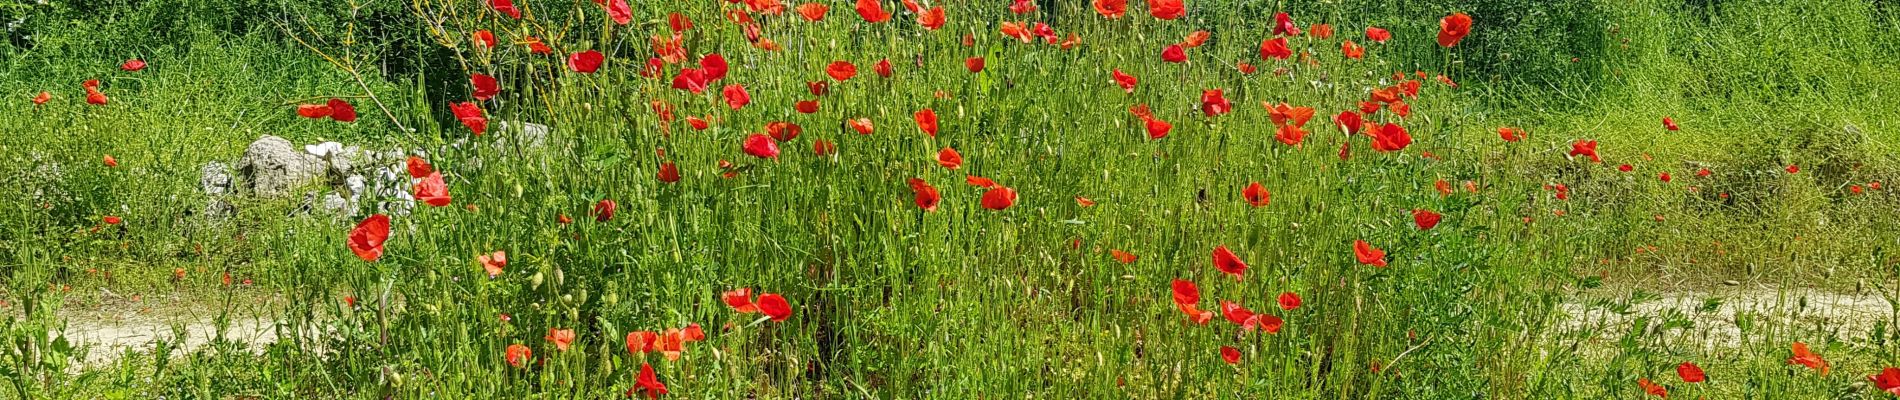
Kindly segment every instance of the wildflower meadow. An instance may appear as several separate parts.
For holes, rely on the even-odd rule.
[[[816,398],[1465,399],[1883,399],[1900,397],[1900,201],[1900,34],[1900,4],[1884,0],[1517,0],[1325,1],[1103,0],[326,0],[0,0],[0,294],[0,399]]]

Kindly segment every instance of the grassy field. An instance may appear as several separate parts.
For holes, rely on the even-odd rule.
[[[921,4],[830,1],[822,20],[802,16],[806,2],[633,2],[617,22],[618,1],[513,0],[519,19],[489,0],[371,2],[1,1],[0,97],[0,220],[1,398],[1102,398],[1645,398],[1660,390],[1685,398],[1888,398],[1899,394],[1900,200],[1889,188],[1900,176],[1897,5],[1887,1],[1642,0],[1186,3],[1177,19],[1158,1],[1131,1],[1117,17],[1108,1]],[[395,192],[348,190],[345,175],[317,178],[286,196],[206,195],[199,186],[206,163],[233,165],[265,134],[302,146],[329,141],[399,154],[356,169],[366,179],[388,172]],[[356,118],[308,118],[335,99],[352,105]],[[339,212],[320,205],[330,195],[356,196]],[[82,82],[96,79],[105,104],[91,104]],[[494,95],[477,89],[472,73],[495,78]],[[531,146],[523,121],[550,128]],[[861,15],[865,3],[891,14],[887,22]]]

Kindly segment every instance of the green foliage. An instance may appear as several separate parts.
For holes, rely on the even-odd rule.
[[[734,3],[636,4],[633,26],[611,26],[591,2],[529,2],[531,21],[500,19],[478,1],[368,3],[156,0],[0,4],[25,22],[9,33],[0,95],[0,143],[0,185],[25,189],[26,196],[0,196],[0,266],[8,300],[26,310],[0,324],[0,371],[18,397],[604,398],[622,394],[645,362],[681,397],[1076,398],[1636,398],[1635,378],[1662,379],[1679,360],[1702,360],[1718,380],[1688,393],[1845,397],[1870,393],[1855,376],[1891,358],[1892,317],[1860,336],[1746,312],[1721,314],[1724,301],[1701,299],[1696,311],[1653,311],[1660,294],[1602,295],[1619,288],[1713,287],[1731,278],[1757,285],[1894,288],[1900,196],[1849,187],[1896,180],[1894,110],[1874,107],[1894,86],[1889,2],[1468,1],[1191,4],[1188,21],[1157,23],[1137,0],[1126,19],[1106,21],[1081,2],[1042,3],[1055,29],[1084,38],[1072,51],[1000,39],[994,24],[1022,19],[993,4],[951,4],[951,28],[930,33],[905,18],[866,26],[841,2],[818,24],[774,16],[765,30],[785,51],[758,51],[719,13]],[[449,179],[454,205],[400,214],[385,258],[358,260],[342,244],[352,219],[308,213],[302,199],[244,202],[227,222],[202,220],[195,171],[206,162],[235,160],[245,144],[263,134],[420,150]],[[60,374],[84,351],[60,342],[58,309],[73,286],[79,302],[93,289],[218,298],[225,310],[255,305],[279,330],[260,355],[225,339],[189,352],[169,342],[68,379]],[[693,16],[692,54],[724,53],[753,104],[735,112],[712,94],[692,95],[636,73],[672,10]],[[1377,116],[1407,126],[1419,142],[1401,153],[1374,152],[1362,137],[1339,135],[1328,118],[1389,84],[1393,72],[1429,71],[1411,117]],[[1197,281],[1205,310],[1226,299],[1285,318],[1285,331],[1241,333],[1219,315],[1207,327],[1186,322],[1167,292],[1171,279]],[[1336,39],[1294,39],[1318,64],[1259,60],[1256,49],[1283,5],[1303,25],[1333,23]],[[486,103],[490,133],[475,137],[442,107],[468,99],[468,72],[501,78],[504,95]],[[679,360],[628,352],[625,336],[698,323],[709,333]],[[741,286],[786,295],[797,314],[782,323],[732,311],[716,295]],[[1276,143],[1262,101],[1317,107],[1302,147]],[[737,153],[737,142],[775,120],[805,127],[776,160]],[[1811,341],[1844,371],[1823,379],[1785,365],[1787,342]],[[363,118],[353,125],[297,118],[292,107],[335,97],[352,99]],[[982,210],[964,175],[987,176],[1022,192],[1008,211]],[[1453,50],[1431,44],[1440,17],[1456,10],[1476,17],[1476,33]],[[833,59],[856,62],[862,73],[819,98],[804,90]],[[1161,63],[1154,54],[1198,28],[1215,34],[1186,64]],[[502,121],[546,122],[556,130],[545,148],[493,146],[521,134]],[[1145,103],[1176,127],[1167,139],[1148,141],[1127,109]],[[1229,245],[1253,266],[1239,282],[1207,266],[1212,247]],[[570,73],[561,54],[593,48],[611,55],[601,74]],[[903,181],[923,177],[944,192],[941,210],[919,211]],[[1235,114],[1205,118],[1193,101],[1216,87],[1235,100]],[[704,131],[661,120],[651,101],[715,121]],[[911,112],[928,107],[943,116],[944,134],[927,138],[910,125]],[[1360,265],[1350,250],[1360,239],[1389,251],[1390,267]],[[76,82],[103,77],[112,105],[84,105]],[[502,249],[511,259],[502,276],[488,279],[473,257]],[[1577,139],[1601,140],[1604,164],[1564,156]],[[1142,77],[1133,95],[1103,83],[1111,67]],[[1240,189],[1257,180],[1273,191],[1269,206],[1242,203]],[[969,163],[951,172],[930,158],[942,147],[959,148]],[[1410,219],[1417,208],[1445,213],[1443,226],[1419,231]],[[542,337],[551,329],[576,329],[574,348],[561,352]],[[482,51],[467,41],[471,29],[493,29],[503,45]],[[515,343],[533,348],[534,362],[510,367],[502,350]],[[1366,61],[1338,57],[1342,38],[1370,46]],[[1364,25],[1391,28],[1393,44],[1362,43]],[[555,55],[530,55],[519,42],[528,34],[547,40]],[[1522,126],[1532,136],[1521,144],[1499,141],[1497,126]],[[595,222],[589,209],[603,198],[619,203],[614,219]],[[860,136],[839,121],[870,117],[878,132]],[[130,56],[152,61],[140,74],[111,72]],[[1705,347],[1730,325],[1740,332],[1733,347]],[[665,161],[684,171],[678,184],[654,179]],[[1273,306],[1281,291],[1306,298],[1296,311]],[[788,105],[817,97],[819,114],[794,114]],[[1240,348],[1240,366],[1220,363],[1218,346]],[[878,78],[868,66],[888,57],[897,75]],[[44,89],[58,94],[46,107],[20,101]],[[837,142],[838,155],[813,155],[815,140]],[[1805,17],[1839,29],[1787,29]],[[968,56],[986,57],[985,72],[963,70]],[[1673,115],[1685,130],[1664,132],[1660,117]],[[1130,264],[1108,257],[1111,248],[1140,256]],[[1238,74],[1237,61],[1259,64],[1261,74]],[[1461,83],[1454,89],[1429,78],[1441,72]]]

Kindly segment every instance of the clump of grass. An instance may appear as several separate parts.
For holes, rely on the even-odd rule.
[[[837,397],[983,397],[1001,393],[1048,397],[1633,397],[1638,376],[1660,380],[1678,360],[1700,360],[1717,380],[1676,390],[1804,396],[1873,392],[1849,384],[1881,365],[1891,330],[1850,338],[1735,316],[1743,345],[1719,351],[1686,345],[1698,319],[1643,315],[1620,337],[1568,325],[1578,299],[1619,287],[1706,287],[1731,278],[1793,286],[1893,285],[1893,196],[1882,190],[1850,195],[1845,186],[1887,180],[1892,131],[1882,111],[1835,106],[1887,87],[1821,69],[1708,71],[1738,52],[1671,55],[1680,34],[1750,55],[1748,36],[1771,33],[1791,46],[1825,41],[1810,33],[1766,32],[1731,18],[1817,12],[1809,7],[1751,3],[1714,7],[1707,21],[1657,19],[1678,5],[1644,3],[1594,7],[1557,20],[1605,30],[1538,51],[1521,70],[1488,49],[1525,40],[1507,26],[1480,25],[1474,44],[1445,50],[1430,42],[1440,11],[1394,10],[1410,19],[1369,18],[1364,4],[1294,14],[1303,29],[1331,22],[1335,38],[1290,37],[1302,58],[1282,62],[1257,56],[1272,14],[1196,8],[1185,21],[1155,21],[1137,3],[1125,19],[1105,20],[1083,3],[1051,5],[1021,17],[994,5],[945,4],[953,19],[942,32],[919,28],[907,13],[886,24],[866,24],[841,3],[821,22],[753,15],[781,51],[762,51],[723,15],[744,5],[720,3],[637,7],[633,25],[613,24],[587,2],[572,9],[529,1],[530,19],[506,19],[479,2],[415,4],[438,54],[416,56],[420,77],[381,76],[349,36],[284,22],[298,47],[253,37],[194,36],[195,45],[139,74],[111,73],[112,105],[94,108],[67,96],[40,108],[6,102],[0,127],[50,133],[2,139],[21,187],[66,194],[50,200],[5,199],[5,253],[7,292],[23,310],[7,325],[9,381],[21,397],[109,396],[420,397],[617,397],[650,365],[676,396]],[[234,159],[242,144],[263,133],[420,149],[447,178],[455,204],[398,215],[384,257],[369,263],[346,250],[351,218],[292,213],[296,201],[245,203],[228,223],[197,223],[193,172],[206,161]],[[173,361],[165,350],[68,377],[72,346],[56,334],[58,304],[87,297],[87,286],[280,301],[278,340],[260,355],[215,345]],[[1380,111],[1371,120],[1405,125],[1418,143],[1388,154],[1338,130],[1329,117],[1405,80],[1422,81],[1408,117]],[[1186,320],[1167,291],[1176,278],[1198,283],[1204,309],[1228,300],[1285,319],[1279,333],[1244,332],[1220,315],[1204,326]],[[502,96],[484,103],[492,131],[477,137],[448,115],[442,103],[467,101],[466,74],[487,73],[503,82]],[[672,11],[698,23],[682,37],[691,55],[656,79],[638,74]],[[1875,76],[1883,39],[1856,25],[1841,48],[1789,50],[1793,62],[1838,57]],[[681,328],[702,325],[708,340],[687,344],[680,359],[628,350],[628,333]],[[718,294],[740,287],[784,295],[795,315],[777,322],[728,308]],[[731,74],[704,95],[670,88],[670,77],[710,52],[725,55]],[[355,98],[365,117],[355,124],[315,123],[286,112],[297,102],[332,97]],[[1263,101],[1318,108],[1302,145],[1280,144]],[[1043,20],[1083,40],[1071,50],[999,37],[998,23]],[[779,120],[804,128],[772,160],[739,153],[740,140]],[[1804,339],[1839,364],[1833,376],[1789,372],[1784,349]],[[548,123],[556,132],[544,148],[486,146],[514,134],[502,121]],[[1771,123],[1796,135],[1759,135],[1749,115],[1716,106],[1829,115]],[[969,174],[1017,189],[1020,200],[1004,211],[984,209]],[[1214,33],[1183,65],[1160,61],[1160,49],[1201,28]],[[59,78],[105,75],[117,59],[55,67],[7,66]],[[838,59],[862,71],[817,97],[806,86]],[[1209,267],[1209,253],[1225,245],[1253,266],[1238,280]],[[1519,89],[1561,80],[1535,106],[1570,101],[1585,107],[1500,106]],[[936,212],[918,209],[905,182],[915,176],[938,186],[944,201]],[[601,73],[572,73],[562,56],[591,48],[609,55]],[[1128,109],[1144,103],[1175,130],[1151,140]],[[1205,89],[1222,89],[1236,111],[1211,118],[1196,108]],[[1867,7],[1830,7],[1824,16],[1845,25],[1878,15]],[[1385,250],[1387,267],[1365,266],[1351,247],[1361,239]],[[925,107],[943,116],[940,135],[921,135],[910,118]],[[734,111],[719,97],[722,85],[744,84],[752,104]],[[1564,154],[1582,139],[1601,140],[1603,163]],[[1364,41],[1362,17],[1394,29],[1393,43]],[[505,272],[490,279],[475,256],[506,251]],[[1263,182],[1273,199],[1259,208],[1242,200],[1248,182]],[[1601,55],[1583,67],[1550,65],[1570,49]],[[1107,82],[1110,68],[1142,78],[1133,94]],[[933,158],[945,146],[959,150],[968,162],[950,171]],[[480,50],[467,39],[478,28],[498,34],[500,47]],[[1444,214],[1442,225],[1421,230],[1411,218],[1421,208]],[[1648,296],[1589,304],[1622,315]],[[1343,39],[1368,46],[1364,61],[1339,56]],[[1498,126],[1524,126],[1527,141],[1500,141]],[[565,351],[547,338],[550,328],[576,332]],[[531,34],[557,50],[533,55],[522,43]],[[843,121],[870,118],[877,132],[862,136]],[[655,178],[663,162],[681,169],[676,184]],[[390,106],[392,120],[357,97],[373,94]],[[47,164],[67,172],[45,180],[26,173]],[[820,100],[817,114],[792,112],[793,101]],[[1295,310],[1275,306],[1287,291],[1305,299]],[[880,78],[869,66],[888,58],[895,74]],[[594,218],[601,200],[617,204],[613,218]],[[1686,124],[1677,134],[1658,126],[1662,115]],[[1221,362],[1223,345],[1242,354],[1235,366]],[[687,126],[687,115],[712,120],[704,131]],[[810,150],[820,140],[838,145],[830,156]],[[663,120],[653,102],[665,102],[678,120]],[[969,56],[986,60],[981,73],[965,68]],[[533,352],[511,362],[513,344]]]

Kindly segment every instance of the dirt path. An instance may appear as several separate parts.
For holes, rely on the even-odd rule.
[[[1651,293],[1632,296],[1630,290],[1596,290],[1578,294],[1558,307],[1564,321],[1557,328],[1560,333],[1610,339],[1629,331],[1634,321],[1643,320],[1653,325],[1672,318],[1691,322],[1687,327],[1666,332],[1674,340],[1688,340],[1712,348],[1727,348],[1741,345],[1742,329],[1736,316],[1741,315],[1756,327],[1791,330],[1795,333],[1833,335],[1845,340],[1865,340],[1875,325],[1894,322],[1894,305],[1877,293],[1844,294],[1802,289],[1787,290],[1746,286],[1670,293]],[[161,341],[181,343],[175,354],[198,350],[219,337],[217,318],[227,310],[229,323],[221,337],[242,344],[253,353],[276,341],[276,330],[268,316],[269,299],[258,299],[244,303],[249,309],[226,309],[198,298],[198,305],[182,299],[142,300],[121,299],[88,306],[68,306],[62,315],[68,323],[66,334],[78,346],[90,346],[85,365],[94,366],[110,365],[131,351],[145,354]],[[168,304],[164,307],[148,307],[152,303]]]
[[[177,345],[174,355],[199,350],[219,338],[239,344],[253,353],[261,353],[264,347],[276,341],[275,329],[267,311],[271,301],[266,298],[243,299],[238,307],[226,307],[208,299],[186,299],[175,296],[154,298],[122,297],[107,293],[96,304],[68,304],[60,313],[67,323],[65,334],[74,345],[88,348],[83,364],[96,367],[108,365],[125,356],[127,351],[148,353],[161,342]],[[221,333],[219,321],[221,315],[227,321]]]
[[[1666,293],[1623,291],[1587,292],[1574,297],[1559,307],[1565,318],[1558,329],[1561,333],[1591,335],[1600,338],[1613,338],[1630,331],[1636,321],[1645,321],[1653,329],[1664,324],[1677,323],[1663,332],[1667,339],[1699,344],[1705,348],[1731,348],[1744,344],[1744,323],[1753,331],[1772,329],[1794,337],[1818,337],[1831,336],[1848,341],[1867,341],[1877,325],[1894,323],[1894,305],[1887,297],[1871,292],[1851,294],[1805,289],[1736,286],[1694,291]]]

